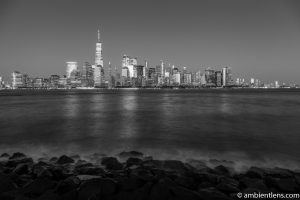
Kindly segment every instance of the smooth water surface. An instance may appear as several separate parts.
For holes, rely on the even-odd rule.
[[[299,168],[300,164],[300,90],[281,89],[277,90],[237,89],[220,89],[194,90],[105,90],[44,92],[19,96],[11,95],[0,95],[0,152],[10,152],[18,150],[32,154],[51,153],[85,154],[94,152],[115,153],[124,150],[139,150],[160,158],[181,159],[190,158],[215,158],[260,165],[270,164],[283,167]]]

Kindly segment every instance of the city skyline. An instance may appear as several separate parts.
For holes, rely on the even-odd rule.
[[[233,68],[235,77],[243,77],[248,80],[253,77],[268,82],[278,81],[289,83],[298,83],[299,63],[300,41],[294,39],[299,31],[299,26],[295,26],[299,16],[295,15],[300,5],[295,1],[266,1],[262,3],[256,1],[246,2],[247,7],[236,1],[227,1],[223,3],[219,1],[207,2],[207,1],[183,3],[166,1],[162,3],[154,2],[153,5],[146,1],[139,2],[131,1],[125,2],[91,1],[87,4],[79,1],[52,2],[42,3],[34,1],[23,2],[19,1],[1,1],[2,19],[0,29],[4,37],[1,37],[0,74],[7,82],[12,71],[17,70],[38,77],[47,77],[53,74],[64,74],[66,61],[77,61],[81,67],[85,61],[92,63],[94,59],[95,30],[101,27],[101,35],[104,51],[104,66],[108,68],[108,62],[111,61],[112,66],[122,67],[120,57],[124,54],[132,55],[139,58],[139,61],[147,60],[151,66],[156,66],[163,60],[177,66],[187,67],[191,71],[197,71],[201,65],[202,70],[209,66],[219,68],[229,66]],[[119,22],[121,14],[113,9],[109,12],[104,9],[120,5],[130,14],[124,16],[123,23]],[[98,5],[103,8],[103,12],[94,13],[93,9]],[[87,16],[78,13],[82,7],[86,8]],[[212,18],[205,18],[216,12],[219,14]],[[52,10],[56,8],[57,16],[52,16]],[[251,24],[247,27],[244,23],[243,19]],[[288,16],[286,10],[294,11]],[[230,16],[227,11],[236,11]],[[225,14],[223,21],[220,14]],[[151,9],[157,7],[159,12]],[[110,15],[112,20],[106,20]],[[42,19],[35,19],[36,15]],[[236,19],[240,16],[243,20]],[[255,12],[257,16],[251,16]],[[141,25],[134,29],[135,25]],[[57,18],[62,20],[57,22]],[[20,19],[21,14],[24,18]]]

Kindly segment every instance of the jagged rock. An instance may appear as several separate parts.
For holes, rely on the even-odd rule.
[[[252,167],[246,172],[245,176],[249,177],[250,178],[258,178],[262,179],[264,176],[264,171],[261,169],[257,167]]]
[[[210,159],[209,161],[210,165],[215,166],[224,165],[222,166],[230,167],[234,167],[234,163],[235,164],[233,161],[221,160],[214,159]]]
[[[74,160],[80,160],[81,159],[79,155],[77,154],[75,155],[71,155],[70,158],[72,158]]]
[[[172,198],[175,199],[182,200],[180,199],[195,200],[200,200],[202,199],[199,194],[191,190],[189,190],[183,187],[177,186],[175,187],[171,187],[170,190]]]
[[[118,156],[123,159],[126,159],[131,157],[132,158],[141,158],[143,157],[143,153],[136,151],[129,151],[127,152],[125,151],[120,153],[119,152]]]
[[[222,165],[220,165],[214,168],[214,169],[216,173],[221,175],[230,176],[231,175],[231,171],[226,167]]]
[[[25,164],[32,165],[33,163],[33,159],[31,158],[23,157],[19,157],[14,159],[10,159],[6,162],[6,166],[9,167],[14,168],[18,165],[21,164]]]
[[[93,166],[82,166],[80,167],[75,167],[77,168],[73,171],[77,174],[80,175],[100,175],[105,173],[105,172],[102,168]]]
[[[76,166],[87,164],[91,164],[92,166],[92,163],[90,163],[85,160],[83,160],[79,159],[76,163]]]
[[[182,176],[184,175],[180,175],[178,176],[174,179],[174,181],[175,183],[181,186],[192,190],[196,190],[197,188],[197,184],[193,178],[192,177]]]
[[[35,177],[51,177],[53,176],[51,172],[48,169],[52,166],[50,165],[49,164],[42,161],[39,161],[39,162],[33,165],[31,171],[32,175]]]
[[[59,181],[64,179],[72,175],[72,171],[71,173],[68,168],[60,166],[53,166],[49,168],[48,167],[49,172],[53,175],[53,179]]]
[[[169,189],[170,185],[168,182],[159,180],[161,181],[154,185],[153,185],[149,194],[148,199],[149,200],[161,200],[170,199],[171,197],[171,193]]]
[[[193,167],[197,170],[201,170],[202,169],[207,168],[207,166],[205,162],[200,160],[190,159],[188,161],[187,159],[187,164]]]
[[[226,195],[215,188],[211,187],[212,188],[208,188],[202,189],[202,188],[198,190],[199,195],[203,198],[201,199],[210,200],[230,200],[230,198]]]
[[[9,158],[10,160],[15,159],[25,158],[27,156],[25,154],[18,152],[15,153]]]
[[[54,157],[50,158],[49,162],[54,163],[55,163],[59,160],[58,159],[57,157]]]
[[[143,161],[142,165],[147,167],[154,168],[162,168],[163,162],[164,161],[156,160],[151,159],[153,160],[147,160]]]
[[[144,161],[153,160],[153,157],[151,156],[145,156],[142,160]]]
[[[123,166],[116,158],[112,157],[104,157],[101,162],[102,165],[106,167],[106,169],[113,170],[120,170],[124,167]]]
[[[59,158],[56,162],[56,164],[68,164],[76,162],[74,160],[74,159],[71,158],[65,155],[63,155],[60,157]]]
[[[156,178],[153,173],[152,173],[150,169],[138,168],[131,170],[130,173],[131,176],[135,176],[144,181],[152,181],[156,180]]]
[[[280,178],[266,177],[265,181],[268,186],[272,188],[274,188],[281,192],[285,192],[289,193],[298,192],[300,191],[300,187],[299,186],[294,178]]]
[[[38,198],[36,199],[39,200],[61,200],[61,197],[56,193],[52,190],[49,190],[44,193]]]
[[[61,195],[61,200],[77,200],[78,194],[78,193],[77,189],[70,191]]]
[[[5,153],[1,154],[0,158],[9,158],[9,154],[8,153]]]
[[[121,190],[110,199],[123,200],[146,200],[150,199],[148,198],[152,185],[152,183],[148,182],[150,183],[147,183],[143,186],[135,190],[129,191]]]
[[[218,183],[219,177],[218,175],[210,173],[202,172],[204,173],[196,173],[194,176],[195,180],[199,183],[204,182],[208,182],[214,184],[214,185]]]
[[[39,178],[29,183],[23,187],[22,191],[26,197],[31,197],[35,198],[38,197],[48,190],[55,188],[56,182],[46,178]]]
[[[180,161],[174,160],[165,160],[167,161],[163,161],[162,165],[162,169],[167,170],[171,170],[181,173],[183,173],[187,171],[187,167]]]
[[[294,176],[293,172],[287,169],[278,168],[274,168],[272,169],[263,169],[265,175],[270,176],[274,178],[290,178],[294,177]]]
[[[236,193],[240,191],[239,186],[239,182],[234,179],[226,177],[221,177],[218,184],[217,184],[216,188],[221,191],[227,194]]]
[[[75,176],[82,182],[83,181],[94,179],[102,178],[100,177],[102,176],[88,175],[79,175]]]
[[[29,165],[27,164],[21,163],[20,165],[19,163],[13,171],[13,173],[20,175],[23,174],[27,174],[29,171]]]
[[[11,176],[9,175],[1,174],[0,172],[0,194],[4,192],[5,192],[17,189],[17,185],[14,182]]]
[[[78,200],[95,199],[99,199],[102,197],[108,196],[109,195],[113,195],[116,191],[116,184],[112,179],[104,178],[96,178],[98,179],[93,179],[85,181],[80,185],[78,192]]]
[[[209,182],[205,181],[203,182],[201,182],[198,186],[199,189],[210,188],[215,186],[216,185]]]
[[[129,167],[135,165],[140,165],[142,162],[142,160],[138,158],[128,158],[126,162],[126,167]]]
[[[122,190],[127,191],[132,191],[137,189],[143,186],[144,182],[145,181],[143,181],[137,177],[135,176],[129,176],[131,177],[119,179],[118,183],[118,187]]]
[[[247,188],[257,189],[259,191],[267,191],[268,189],[263,180],[262,179],[254,178],[244,177],[239,180],[240,182],[241,187],[246,189]]]
[[[68,177],[67,179],[60,181],[57,185],[55,189],[55,192],[59,194],[60,195],[61,195],[74,190],[77,188],[81,181],[80,180],[78,177],[72,176],[73,177]]]

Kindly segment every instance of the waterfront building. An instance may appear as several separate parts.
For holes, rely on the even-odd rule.
[[[14,71],[12,74],[12,88],[15,89],[22,87],[24,87],[24,79],[23,74],[18,71]]]
[[[81,82],[81,86],[86,87],[93,87],[94,85],[94,71],[95,67],[94,69],[93,67],[89,62],[85,62],[81,69],[80,73],[81,77],[80,78]]]
[[[233,85],[232,70],[232,68],[230,67],[224,67],[222,70],[222,86],[229,86]]]
[[[217,87],[221,87],[222,85],[222,72],[220,71],[216,71],[215,74],[215,83]]]
[[[181,73],[177,72],[173,75],[174,79],[173,78],[174,82],[175,85],[180,85],[181,83],[181,79],[180,74]]]
[[[137,58],[134,58],[127,55],[123,55],[122,62],[122,69],[126,67],[128,70],[129,74],[129,78],[134,78],[132,77],[136,78],[137,77],[136,70],[137,62]]]
[[[280,86],[278,81],[275,81],[275,88],[279,88]]]
[[[195,83],[199,84],[200,82],[201,84],[201,71],[200,70],[196,72],[195,75]]]
[[[192,82],[192,74],[190,73],[185,73],[184,76],[184,84],[186,85],[190,85]]]
[[[4,84],[3,83],[2,77],[0,75],[0,88],[3,88]]]
[[[209,67],[205,69],[205,75],[206,85],[209,86],[215,86],[215,71]]]
[[[95,59],[94,72],[94,87],[100,87],[102,86],[103,78],[103,60],[102,47],[102,43],[100,39],[100,32],[98,29],[98,35],[96,45]]]
[[[66,77],[69,78],[71,77],[71,73],[77,70],[77,62],[71,61],[65,63],[67,64],[66,71]]]
[[[201,85],[203,85],[201,86],[206,85],[206,81],[205,74],[204,72],[201,77]]]
[[[58,75],[51,75],[49,79],[50,84],[50,88],[58,88],[60,76]]]
[[[42,88],[43,86],[43,78],[36,78],[34,79],[33,80],[33,87],[36,88]]]

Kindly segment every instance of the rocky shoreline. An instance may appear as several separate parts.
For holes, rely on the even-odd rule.
[[[3,153],[0,157],[0,200],[28,200],[32,199],[45,200],[116,200],[162,200],[166,199],[183,200],[198,200],[238,199],[237,193],[252,193],[256,192],[267,193],[300,193],[300,172],[279,168],[265,168],[251,167],[244,172],[237,173],[230,166],[231,162],[214,160],[215,166],[209,168],[205,162],[198,160],[191,160],[184,162],[173,160],[156,160],[149,156],[145,156],[142,152],[131,151],[129,152],[122,152],[115,157],[111,157],[101,154],[93,154],[87,159],[83,159],[78,155],[43,158],[36,160],[19,152],[11,154]]]

